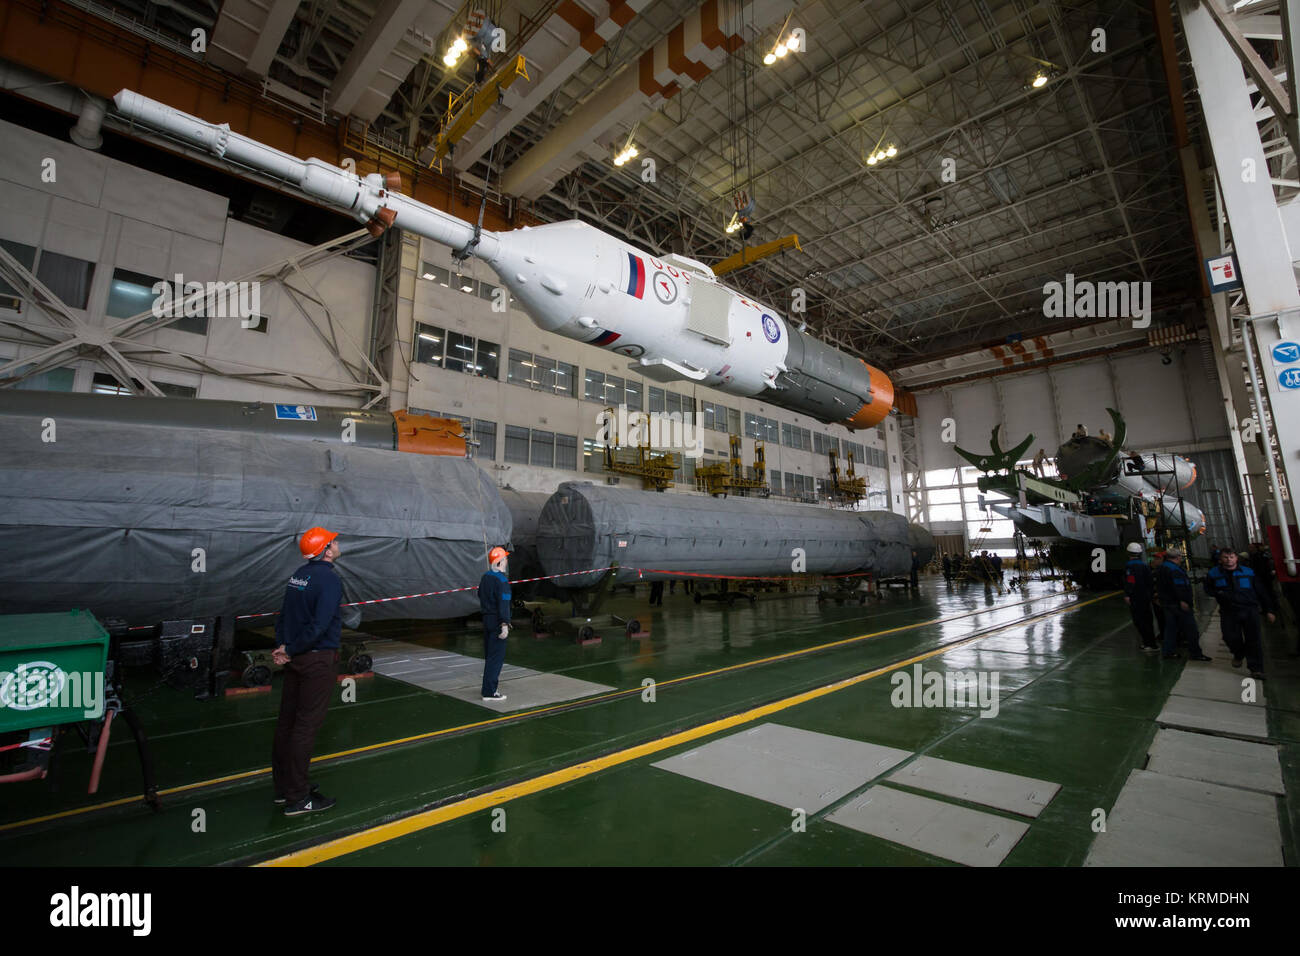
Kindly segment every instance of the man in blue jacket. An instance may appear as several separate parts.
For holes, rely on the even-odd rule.
[[[488,557],[491,569],[483,575],[478,589],[484,629],[484,671],[481,691],[484,702],[503,702],[508,698],[498,691],[498,681],[504,662],[511,615],[511,587],[507,576],[508,552],[500,546],[491,548]]]
[[[340,645],[342,586],[333,564],[341,553],[336,534],[317,526],[303,534],[299,543],[301,553],[308,560],[289,577],[282,609],[275,627],[277,646],[273,654],[274,662],[284,666],[283,692],[273,748],[272,765],[276,805],[283,805],[286,817],[328,810],[337,802],[321,794],[307,779],[311,753],[317,733],[324,721],[335,680],[336,662]]]
[[[1176,650],[1180,635],[1187,641],[1189,652],[1189,660],[1198,661],[1212,660],[1201,651],[1193,607],[1194,599],[1190,578],[1183,566],[1185,558],[1182,552],[1176,548],[1169,548],[1157,576],[1157,586],[1166,617],[1163,657],[1169,659],[1178,657]]]
[[[1132,542],[1127,545],[1129,560],[1125,566],[1124,579],[1125,602],[1129,607],[1132,619],[1141,637],[1141,648],[1146,651],[1154,651],[1158,648],[1152,622],[1152,600],[1154,589],[1154,580],[1151,570],[1143,559],[1143,545],[1138,542]]]
[[[1258,678],[1263,676],[1260,610],[1265,610],[1270,624],[1276,620],[1274,599],[1271,590],[1265,587],[1262,578],[1250,568],[1239,565],[1239,557],[1232,548],[1226,547],[1220,550],[1219,565],[1211,570],[1204,581],[1204,589],[1219,602],[1223,639],[1233,654],[1232,667],[1240,667],[1244,658],[1252,676]]]

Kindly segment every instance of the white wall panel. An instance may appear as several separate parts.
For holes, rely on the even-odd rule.
[[[61,197],[95,207],[100,203],[106,165],[111,162],[99,154],[85,150],[67,141],[44,136],[12,124],[0,122],[0,178],[35,190],[45,195]],[[47,182],[42,179],[46,159],[53,159],[54,182]]]
[[[101,261],[108,225],[108,215],[104,210],[74,202],[60,197],[54,197],[49,207],[47,224],[42,245],[51,251],[93,262]]]
[[[1000,435],[1004,448],[1012,447],[1030,433],[1036,437],[1026,454],[1031,456],[1040,448],[1045,448],[1050,456],[1066,436],[1058,435],[1050,383],[1043,372],[1032,372],[1019,375],[1007,375],[999,379],[1004,401],[1006,426],[1005,433]]]
[[[120,268],[166,280],[171,280],[172,272],[167,268],[173,236],[171,232],[139,221],[125,218],[120,220],[121,227],[117,247],[111,264],[116,268]],[[185,277],[194,279],[207,278],[195,275]]]
[[[211,241],[221,241],[225,230],[228,204],[226,198],[122,163],[106,160],[103,195],[100,205],[107,210],[170,230],[187,233]]]
[[[1091,435],[1096,435],[1102,426],[1109,432],[1114,428],[1105,409],[1114,405],[1115,398],[1104,362],[1091,361],[1074,365],[1055,366],[1050,369],[1050,374],[1056,385],[1061,408],[1061,427],[1068,432],[1061,439],[1068,438],[1078,423],[1084,424]],[[1055,450],[1048,448],[1049,455]]]
[[[0,181],[0,237],[33,246],[39,246],[52,197],[30,188],[6,181]]]
[[[1127,424],[1126,445],[1136,448],[1190,443],[1193,439],[1180,363],[1162,364],[1158,352],[1151,349],[1119,356],[1112,360],[1120,398],[1120,411]]]
[[[987,449],[991,431],[1001,421],[993,382],[986,379],[967,385],[958,386],[951,389],[952,415],[956,425],[954,443],[969,451],[982,451]],[[935,428],[935,424],[927,423],[927,428]],[[960,463],[967,465],[963,458]]]

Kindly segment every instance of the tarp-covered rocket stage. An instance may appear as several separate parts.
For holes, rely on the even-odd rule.
[[[1,390],[0,400],[0,547],[0,614],[86,608],[102,618],[120,618],[133,625],[279,610],[287,577],[299,560],[296,539],[305,529],[320,524],[340,533],[344,554],[338,566],[348,600],[359,601],[454,588],[476,583],[486,565],[486,548],[511,536],[511,516],[490,477],[464,456],[464,442],[448,429],[459,422],[396,413],[295,406],[278,419],[275,405]],[[365,618],[442,618],[468,615],[478,607],[473,591],[366,606]],[[344,441],[343,418],[354,420],[353,441]],[[418,435],[431,454],[413,453]]]
[[[751,397],[826,422],[857,428],[873,427],[886,417],[894,403],[893,384],[882,372],[793,328],[773,307],[752,301],[719,283],[706,265],[674,254],[658,258],[582,222],[570,221],[501,232],[487,231],[393,191],[401,186],[397,174],[358,176],[315,158],[302,160],[125,89],[113,98],[122,115],[230,162],[284,180],[314,199],[352,214],[377,236],[391,225],[446,245],[459,257],[475,257],[489,264],[534,322],[543,329],[628,356],[632,370],[659,382],[690,381],[731,394]]]

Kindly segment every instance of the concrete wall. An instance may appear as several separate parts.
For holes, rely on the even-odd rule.
[[[72,313],[93,327],[114,326],[123,320],[105,315],[114,270],[120,268],[170,281],[178,272],[187,281],[233,280],[307,249],[306,245],[228,218],[226,198],[7,123],[0,123],[0,238],[95,263],[87,304]],[[252,373],[268,369],[339,382],[350,380],[339,353],[356,364],[361,359],[353,345],[366,345],[375,271],[369,264],[338,256],[290,280],[328,305],[340,345],[338,353],[315,332],[277,284],[262,283],[260,312],[269,317],[266,334],[243,328],[238,319],[209,318],[207,335],[166,328],[138,337],[139,342],[195,356],[225,372]],[[197,388],[201,399],[259,398],[283,401],[322,401],[318,391],[241,381],[204,372],[183,357],[158,354],[138,363],[146,379]],[[77,370],[75,390],[88,391],[95,370],[105,370],[90,360],[68,361]],[[38,348],[0,340],[0,357],[7,359],[32,354]],[[22,318],[35,326],[62,326],[28,305]],[[306,311],[322,328],[327,324],[325,308],[308,301]]]

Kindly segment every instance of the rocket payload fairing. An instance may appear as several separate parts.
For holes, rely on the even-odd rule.
[[[487,231],[394,191],[401,182],[377,173],[361,177],[315,158],[303,160],[125,89],[113,98],[118,112],[132,120],[237,164],[287,181],[311,197],[352,214],[376,235],[392,225],[452,247],[455,256],[479,258],[491,267],[534,322],[542,329],[627,356],[630,369],[658,382],[693,382],[730,394],[754,398],[825,422],[861,429],[879,424],[894,406],[893,384],[883,372],[792,327],[775,309],[749,299],[718,282],[707,265],[678,255],[654,256],[578,220],[500,232]]]

